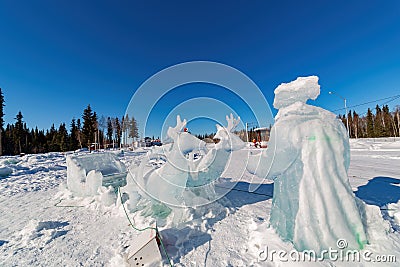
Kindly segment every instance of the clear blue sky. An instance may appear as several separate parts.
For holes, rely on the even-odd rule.
[[[282,82],[289,82],[298,76],[315,75],[320,76],[321,96],[315,103],[332,111],[343,106],[339,97],[328,95],[328,91],[333,90],[347,98],[350,105],[390,96],[400,94],[400,1],[172,1],[68,1],[64,0],[0,1],[0,84],[6,99],[6,123],[13,123],[15,116],[20,109],[29,127],[49,128],[51,124],[70,123],[72,117],[79,118],[89,102],[99,115],[122,116],[135,90],[147,79],[158,71],[175,64],[195,60],[206,60],[224,63],[238,69],[250,77],[261,89],[270,104],[273,100],[273,89]],[[364,105],[357,110],[362,113],[369,107]],[[393,106],[400,104],[398,100],[389,103]],[[187,90],[199,90],[190,85]]]

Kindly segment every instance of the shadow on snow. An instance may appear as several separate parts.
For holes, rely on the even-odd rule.
[[[221,205],[227,209],[221,212],[213,218],[206,219],[202,218],[198,218],[198,220],[203,220],[202,224],[205,225],[206,229],[213,231],[213,227],[214,225],[228,216],[236,212],[241,207],[270,199],[273,193],[273,184],[261,184],[254,193],[248,192],[249,188],[252,184],[245,182],[231,182],[227,178],[224,183],[219,184],[216,189],[220,186],[226,188],[233,188],[225,196],[217,201]],[[187,226],[182,229],[166,229],[160,232],[163,237],[167,240],[167,251],[176,263],[180,262],[180,258],[184,255],[186,255],[197,248],[208,242],[208,252],[206,253],[205,264],[209,252],[211,248],[211,235],[204,231],[199,230],[189,226]]]
[[[370,180],[369,180],[367,184],[359,187],[355,194],[359,198],[368,204],[377,206],[381,207],[386,205],[390,203],[397,203],[400,199],[400,179],[393,178],[387,177],[376,177]]]

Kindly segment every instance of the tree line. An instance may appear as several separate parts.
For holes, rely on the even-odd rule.
[[[102,148],[119,147],[139,137],[138,132],[138,127],[135,118],[131,118],[127,115],[121,118],[115,117],[108,117],[102,116],[99,118],[96,112],[92,110],[90,103],[83,111],[82,118],[77,119],[73,118],[68,126],[63,122],[57,127],[53,124],[50,128],[46,130],[35,128],[29,129],[23,119],[23,115],[20,110],[15,118],[15,123],[4,125],[4,112],[5,102],[3,93],[0,87],[0,155],[17,155],[23,153],[39,153],[72,151],[83,148],[90,148],[97,149]]]
[[[347,115],[342,114],[337,117],[343,122],[347,130],[347,118],[349,122],[349,132],[350,138],[367,138],[390,137],[400,137],[400,107],[398,104],[391,112],[388,105],[382,105],[382,108],[377,104],[373,112],[369,107],[366,114],[361,116],[355,111],[350,110]],[[235,131],[235,134],[239,136],[243,141],[258,139],[257,134],[254,130],[256,128],[255,127],[249,128],[246,136],[246,130]],[[215,133],[210,134],[201,134],[195,136],[200,139],[210,138],[212,139]],[[271,129],[271,124],[269,129]]]
[[[400,137],[400,106],[396,106],[393,111],[390,112],[388,105],[383,105],[382,108],[378,105],[376,105],[374,112],[369,108],[368,109],[366,115],[361,116],[354,111],[349,110],[347,116],[343,115],[339,115],[339,117],[347,128],[347,120],[348,118],[349,132],[350,138],[366,138],[389,137]]]
[[[29,129],[23,119],[23,115],[20,110],[15,118],[15,123],[5,125],[4,118],[4,112],[5,102],[3,93],[0,87],[0,155],[15,155],[23,153],[32,153],[63,152],[76,150],[82,148],[102,148],[119,147],[139,137],[137,123],[134,117],[131,118],[127,115],[121,118],[115,117],[109,117],[101,116],[99,119],[96,112],[92,110],[90,103],[83,111],[82,118],[77,119],[73,118],[68,126],[63,122],[56,128],[54,124],[47,130],[35,128]],[[400,106],[396,106],[393,111],[390,111],[388,105],[379,106],[377,104],[373,112],[369,107],[366,114],[361,116],[355,111],[349,111],[347,115],[343,114],[338,116],[346,127],[348,121],[350,138],[400,137]],[[213,138],[214,133],[210,134],[197,135],[200,139]],[[246,132],[243,130],[237,133],[243,140],[247,139]],[[255,133],[250,128],[249,140],[255,139]]]

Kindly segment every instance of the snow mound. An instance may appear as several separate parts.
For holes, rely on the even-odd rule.
[[[396,137],[386,137],[382,138],[368,138],[354,139],[350,139],[350,144],[352,149],[359,150],[374,150],[378,151],[380,150],[399,151],[400,149],[400,138]]]
[[[0,179],[1,180],[0,189],[3,195],[14,195],[18,193],[23,193],[41,190],[45,190],[59,186],[60,181],[64,179],[66,171],[65,160],[65,155],[62,153],[52,153],[40,154],[29,154],[22,157],[18,156],[5,156],[0,158],[0,173],[1,171]],[[1,179],[6,177],[8,179]]]
[[[15,157],[3,157],[3,159],[1,159],[0,164],[1,165],[14,165],[20,162],[21,161],[17,158]]]

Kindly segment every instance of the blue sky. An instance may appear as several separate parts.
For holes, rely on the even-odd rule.
[[[13,123],[15,115],[21,110],[29,127],[49,128],[52,123],[70,122],[73,117],[80,117],[84,108],[90,103],[94,110],[101,115],[121,117],[136,89],[151,76],[165,68],[179,63],[196,60],[206,60],[224,63],[241,71],[251,78],[262,91],[269,103],[273,102],[273,91],[279,83],[293,81],[297,76],[316,75],[320,76],[321,96],[314,103],[330,110],[341,108],[343,104],[340,98],[329,95],[328,91],[332,90],[346,97],[350,106],[372,100],[400,94],[400,1],[157,1],[45,1],[0,1],[0,84],[6,99],[6,123]],[[205,97],[212,97],[216,89],[211,86],[186,85],[186,90],[173,96],[176,103],[196,92],[203,92]],[[205,131],[211,130],[215,122],[203,121]],[[361,113],[365,112],[368,106],[363,106],[356,109]],[[389,104],[393,106],[400,103],[397,99]],[[230,98],[220,91],[220,98]],[[173,100],[166,101],[165,107]]]

